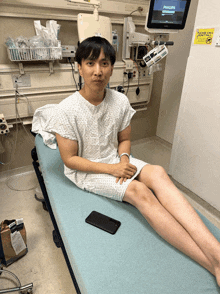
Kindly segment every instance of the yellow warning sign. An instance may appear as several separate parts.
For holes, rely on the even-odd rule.
[[[195,39],[194,40],[194,44],[209,45],[213,44],[212,43],[214,33],[215,29],[213,28],[209,29],[196,29]]]

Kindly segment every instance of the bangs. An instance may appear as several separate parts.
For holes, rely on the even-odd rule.
[[[98,58],[100,55],[102,47],[98,46],[95,48],[87,48],[89,49],[88,52],[85,52],[85,58],[82,59],[86,59],[93,60],[99,59]]]

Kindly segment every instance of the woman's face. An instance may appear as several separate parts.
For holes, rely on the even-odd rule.
[[[80,66],[79,64],[78,66],[80,75],[83,77],[84,81],[84,87],[93,91],[97,91],[99,92],[104,91],[109,81],[113,71],[113,65],[111,65],[111,60],[107,59],[106,58],[102,48],[101,50],[98,59],[94,60],[87,59],[83,59]]]

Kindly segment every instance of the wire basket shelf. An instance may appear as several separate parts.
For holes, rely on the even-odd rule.
[[[40,60],[45,61],[58,60],[62,59],[62,47],[43,47],[41,48],[7,48],[8,56],[11,61],[20,61],[18,62],[25,61],[38,61]]]

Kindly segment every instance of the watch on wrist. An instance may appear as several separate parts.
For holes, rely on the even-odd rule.
[[[122,153],[120,156],[120,160],[122,156],[125,155],[129,158],[130,158],[130,155],[127,153]]]

